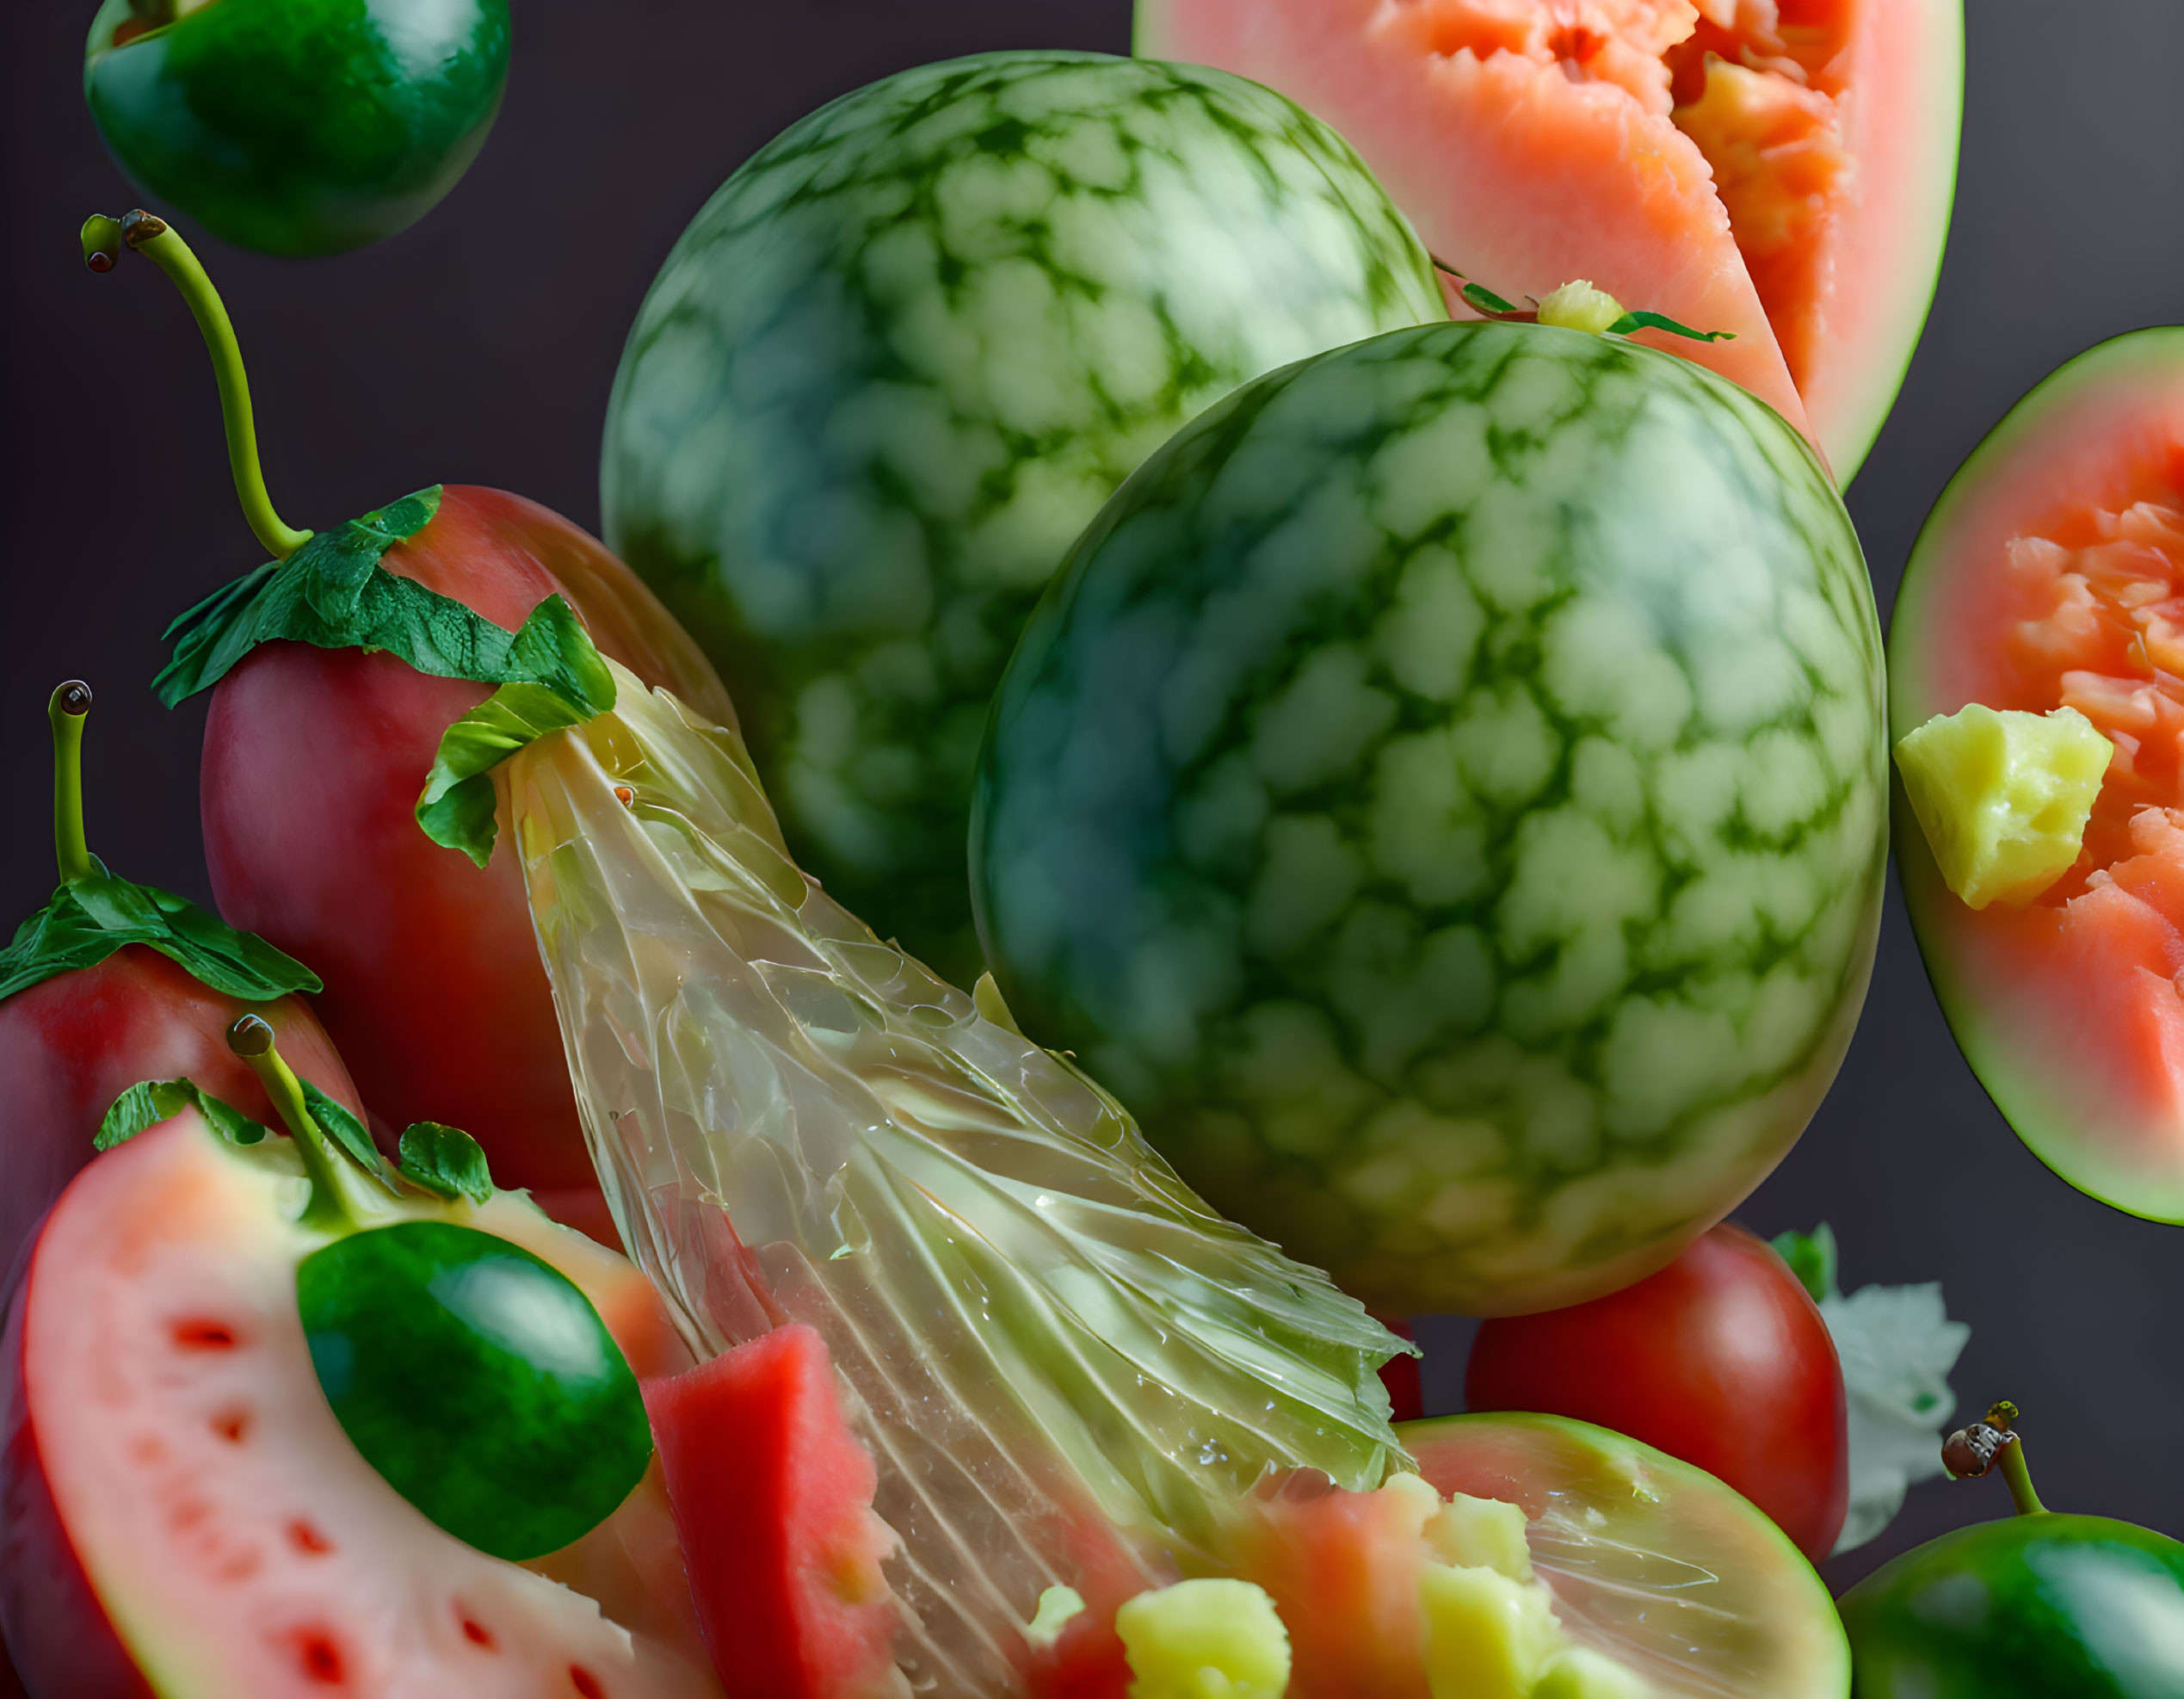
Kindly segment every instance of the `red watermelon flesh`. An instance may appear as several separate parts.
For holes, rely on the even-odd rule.
[[[1335,125],[1358,150],[1439,258],[1505,296],[1542,296],[1564,281],[1586,277],[1620,300],[1737,339],[1712,345],[1640,333],[1746,386],[1805,432],[1846,479],[1863,456],[1898,386],[1932,294],[1953,186],[1962,60],[1959,0],[1139,0],[1137,46],[1146,55],[1209,63],[1269,83]]]
[[[1960,1047],[2000,1108],[2032,1150],[2070,1183],[2134,1214],[2184,1221],[2184,329],[2162,328],[2118,338],[2073,360],[2025,397],[1956,474],[1921,532],[1898,594],[1889,645],[1891,738],[1971,702],[2039,714],[2066,705],[2086,715],[2115,745],[2075,866],[2025,906],[1969,910],[1943,887],[1920,828],[1902,808],[1895,838],[1907,902],[1931,979]]]
[[[304,1183],[287,1140],[238,1149],[187,1112],[92,1163],[57,1204],[32,1254],[4,1369],[12,1425],[0,1472],[1,1535],[11,1576],[81,1574],[134,1667],[162,1699],[268,1699],[350,1693],[381,1699],[700,1699],[719,1693],[698,1646],[675,1626],[688,1606],[650,1592],[665,1514],[655,1482],[576,1547],[541,1565],[597,1572],[642,1605],[637,1622],[604,1616],[599,1601],[455,1541],[403,1499],[355,1452],[319,1392],[294,1302],[295,1268],[324,1238],[293,1224]],[[503,1195],[470,1218],[488,1229],[514,1224],[536,1251],[546,1245],[608,1319],[632,1313],[645,1284],[634,1270]],[[30,1614],[40,1603],[18,1591],[6,1595],[8,1634],[26,1670],[66,1668],[83,1644],[81,1624]],[[632,1338],[639,1356],[662,1361],[657,1335]]]
[[[872,1509],[878,1470],[844,1416],[830,1356],[817,1331],[805,1324],[780,1325],[681,1375],[645,1381],[645,1390],[704,1634],[726,1692],[755,1699],[859,1699],[910,1692],[892,1656],[898,1613],[880,1566],[898,1542]]]

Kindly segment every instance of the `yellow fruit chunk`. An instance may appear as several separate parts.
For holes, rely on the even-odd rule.
[[[1427,1541],[1441,1561],[1456,1566],[1481,1566],[1494,1570],[1517,1582],[1531,1582],[1533,1571],[1526,1535],[1527,1522],[1521,1506],[1502,1501],[1476,1498],[1459,1492],[1441,1506],[1424,1530]]]
[[[1625,309],[1613,297],[1595,287],[1588,279],[1564,283],[1539,302],[1538,322],[1542,324],[1569,328],[1598,334],[1605,331],[1625,316]]]
[[[2073,707],[2058,708],[2044,716],[2017,710],[1996,711],[1974,702],[1954,714],[1933,718],[1900,740],[1894,753],[1908,795],[1946,886],[1971,908],[2027,903],[2062,876],[2078,857],[2087,821],[2114,751],[2107,738]]]
[[[1292,1672],[1289,1636],[1269,1594],[1252,1583],[1226,1579],[1193,1579],[1130,1598],[1118,1609],[1114,1622],[1133,1677],[1130,1699],[1281,1699]]]
[[[1431,1699],[1527,1699],[1549,1663],[1566,1643],[1545,1586],[1519,1582],[1491,1568],[1455,1567],[1428,1562],[1421,1573],[1420,1597],[1425,1619],[1425,1662]]]
[[[1554,1656],[1528,1699],[1650,1699],[1654,1690],[1642,1677],[1608,1657],[1586,1648],[1572,1646]]]

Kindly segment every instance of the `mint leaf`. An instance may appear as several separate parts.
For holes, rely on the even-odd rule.
[[[178,895],[114,877],[94,857],[94,873],[59,887],[47,905],[25,920],[0,956],[0,999],[68,972],[96,966],[127,944],[142,943],[170,957],[209,989],[247,1001],[268,1001],[293,992],[318,992],[322,983],[308,968],[253,935],[241,932]]]
[[[565,601],[554,596],[535,608],[515,638],[515,652],[539,682],[504,683],[484,702],[447,728],[414,812],[420,825],[435,842],[462,850],[480,868],[488,864],[496,835],[494,788],[489,774],[502,760],[538,738],[582,723],[614,707],[617,691],[611,671]]]
[[[312,1118],[326,1134],[336,1140],[366,1173],[376,1177],[384,1177],[385,1164],[366,1127],[352,1112],[308,1080],[299,1080],[305,1102]]]
[[[1725,331],[1700,331],[1662,314],[1650,311],[1627,312],[1607,328],[1608,333],[1624,335],[1642,328],[1654,329],[1689,339],[1705,342],[1735,340],[1736,333]]]
[[[94,1140],[94,1149],[104,1152],[190,1107],[195,1107],[209,1123],[232,1143],[247,1146],[262,1141],[267,1135],[267,1128],[231,1105],[200,1090],[187,1076],[170,1080],[143,1082],[126,1089],[108,1109]]]
[[[430,1121],[411,1124],[400,1136],[398,1165],[402,1175],[423,1189],[451,1199],[460,1195],[482,1205],[495,1190],[484,1152],[466,1131]]]
[[[1823,1304],[1830,1298],[1838,1297],[1838,1245],[1830,1226],[1823,1221],[1807,1235],[1786,1230],[1770,1242],[1817,1303]]]

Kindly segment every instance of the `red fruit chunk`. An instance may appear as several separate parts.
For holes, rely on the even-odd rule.
[[[211,882],[223,917],[306,961],[325,981],[317,1008],[386,1127],[429,1119],[462,1127],[479,1140],[501,1185],[534,1189],[543,1208],[598,1236],[610,1235],[571,1090],[558,1024],[514,857],[502,846],[484,871],[423,836],[412,811],[446,726],[490,694],[484,684],[421,676],[393,657],[278,642],[258,648],[215,688],[207,721],[200,793]],[[497,491],[449,485],[434,519],[381,562],[511,630],[546,596],[559,592],[575,607],[602,652],[714,720],[733,725],[733,710],[713,670],[650,592],[602,545],[546,508]]]
[[[170,959],[144,945],[129,945],[96,966],[50,979],[0,1002],[0,1278],[5,1278],[39,1218],[93,1155],[93,1140],[107,1111],[123,1091],[142,1081],[188,1076],[203,1089],[268,1126],[279,1122],[256,1076],[226,1044],[226,1028],[253,1008],[272,1025],[282,1053],[296,1072],[361,1115],[362,1107],[341,1059],[311,1011],[294,997],[256,1005],[209,990]]]
[[[1666,1269],[1615,1294],[1570,1308],[1486,1321],[1476,1338],[1465,1375],[1465,1400],[1470,1410],[1536,1412],[1585,1420],[1633,1437],[1712,1473],[1766,1512],[1811,1560],[1827,1554],[1842,1528],[1848,1495],[1847,1416],[1840,1362],[1826,1325],[1812,1299],[1771,1247],[1740,1227],[1723,1223],[1701,1238]]]
[[[680,1375],[645,1381],[645,1393],[704,1636],[727,1693],[757,1699],[847,1699],[904,1691],[891,1654],[898,1616],[880,1565],[897,1541],[872,1509],[877,1468],[844,1417],[827,1346],[809,1325],[780,1326]]]

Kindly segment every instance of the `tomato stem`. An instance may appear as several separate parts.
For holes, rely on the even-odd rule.
[[[256,538],[278,559],[286,559],[313,534],[286,526],[274,509],[264,485],[246,374],[231,322],[219,297],[191,248],[163,220],[139,209],[117,220],[96,215],[86,222],[81,236],[87,265],[95,271],[110,270],[121,247],[145,254],[175,283],[194,315],[213,363],[233,480],[245,517]]]
[[[230,1048],[252,1068],[294,1141],[312,1184],[312,1196],[300,1219],[305,1226],[339,1231],[355,1230],[365,1225],[356,1170],[332,1148],[332,1143],[308,1109],[300,1082],[278,1051],[271,1025],[256,1014],[245,1014],[231,1023],[227,1035]]]
[[[85,838],[81,773],[81,749],[85,720],[93,699],[89,686],[79,680],[69,680],[58,686],[48,701],[54,760],[53,837],[60,881],[66,885],[89,875],[94,869]]]

